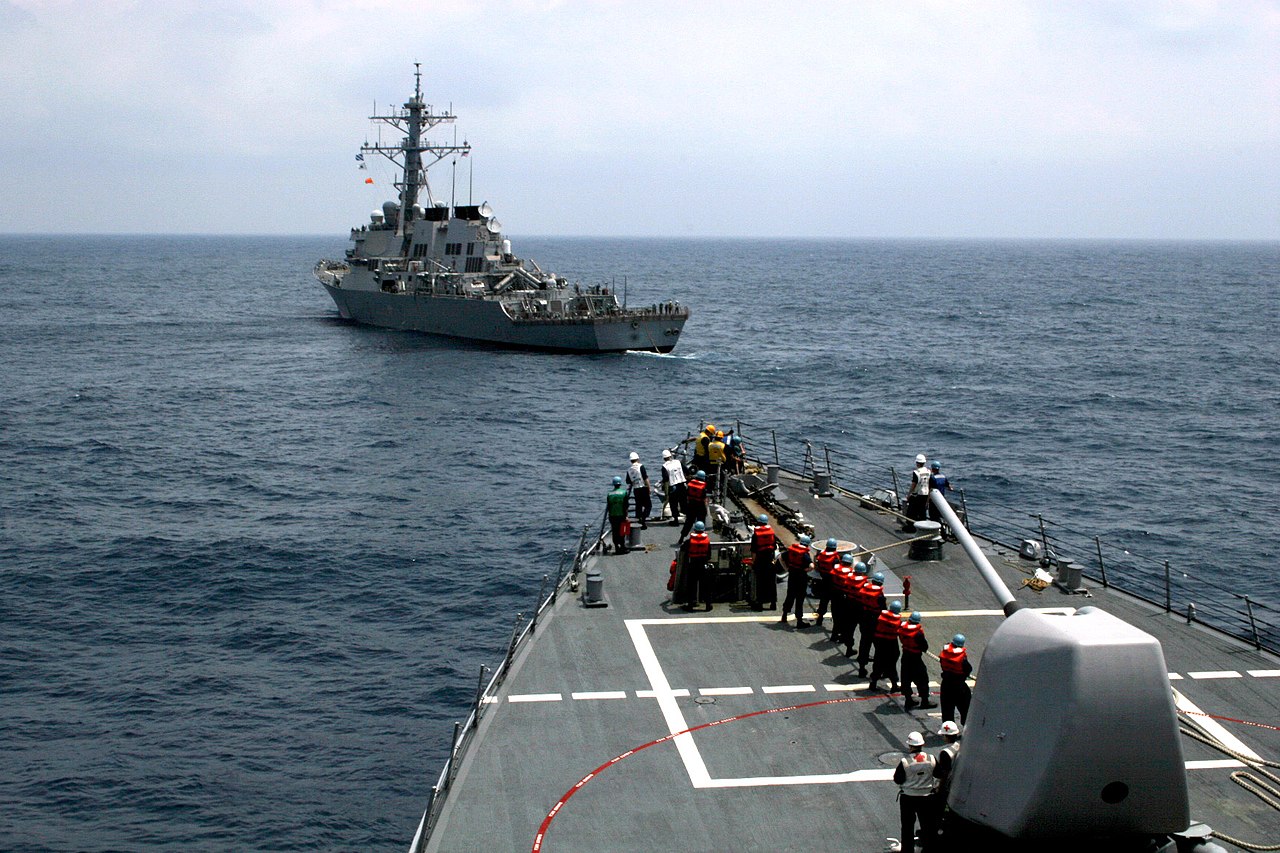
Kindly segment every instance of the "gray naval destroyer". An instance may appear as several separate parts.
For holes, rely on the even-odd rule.
[[[909,734],[922,733],[931,752],[941,747],[939,712],[869,684],[829,634],[829,623],[799,628],[747,603],[767,596],[746,568],[748,524],[766,513],[783,549],[803,535],[828,538],[885,574],[885,596],[923,614],[931,677],[938,678],[937,652],[957,633],[967,634],[974,689],[952,778],[943,835],[928,850],[1199,851],[1280,849],[1280,779],[1272,769],[1280,749],[1280,631],[1272,611],[1243,596],[1243,607],[1222,606],[1222,590],[1178,580],[1182,572],[1152,570],[1097,537],[1073,542],[1063,528],[1033,526],[974,507],[930,497],[945,523],[905,523],[893,469],[878,468],[760,429],[747,436],[748,464],[711,501],[710,613],[682,608],[683,566],[673,546],[680,528],[636,524],[624,553],[611,553],[603,523],[595,518],[544,581],[533,608],[517,620],[504,659],[482,670],[469,716],[455,723],[448,761],[431,788],[409,851],[882,851],[903,849],[893,772]]]
[[[584,288],[515,255],[489,204],[452,206],[434,198],[426,176],[430,167],[451,156],[469,155],[470,145],[431,143],[424,134],[441,125],[456,121],[452,113],[438,113],[422,99],[420,68],[416,69],[414,95],[397,111],[370,117],[403,135],[398,144],[365,143],[359,157],[372,154],[388,158],[400,172],[398,201],[389,201],[371,215],[369,224],[351,230],[352,245],[344,260],[320,260],[313,271],[332,297],[342,318],[386,328],[412,330],[514,348],[580,353],[639,351],[666,353],[674,349],[690,311],[675,301],[635,308],[620,302],[615,289],[600,285]]]

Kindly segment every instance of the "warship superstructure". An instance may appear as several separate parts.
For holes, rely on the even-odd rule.
[[[420,67],[416,67],[414,93],[400,110],[370,117],[404,135],[398,144],[366,143],[359,154],[383,156],[397,166],[399,197],[372,214],[368,224],[353,229],[345,260],[319,260],[314,270],[344,318],[376,326],[417,331],[515,348],[584,353],[638,351],[665,353],[674,349],[690,311],[674,301],[633,308],[618,299],[616,289],[603,285],[584,287],[515,256],[489,204],[450,205],[433,197],[426,171],[446,158],[469,155],[469,143],[439,144],[428,140],[424,134],[457,118],[450,112],[438,113],[422,99]]]

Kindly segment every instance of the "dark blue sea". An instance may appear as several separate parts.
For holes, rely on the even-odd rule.
[[[867,472],[908,471],[917,451],[942,460],[975,515],[1032,525],[1031,513],[1172,570],[1207,600],[1246,594],[1280,604],[1275,527],[1280,507],[1280,244],[1093,242],[927,242],[515,239],[518,252],[584,283],[624,284],[632,305],[674,298],[695,311],[674,355],[566,356],[499,351],[343,323],[309,268],[346,248],[341,238],[113,237],[0,237],[0,663],[0,850],[405,850],[483,665],[499,658],[518,610],[527,610],[585,523],[597,521],[608,482],[634,448],[655,468],[658,452],[707,419],[741,420],[754,450],[771,452],[773,426],[792,455],[804,437]]]

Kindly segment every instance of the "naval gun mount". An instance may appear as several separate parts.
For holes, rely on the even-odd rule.
[[[1046,614],[1020,606],[939,492],[930,495],[1007,615],[984,650],[948,800],[952,812],[964,822],[1033,849],[1171,850],[1183,849],[1222,850],[1216,844],[1186,840],[1190,822],[1187,779],[1168,671],[1159,642],[1154,637],[1093,606],[1081,608],[1072,615]]]

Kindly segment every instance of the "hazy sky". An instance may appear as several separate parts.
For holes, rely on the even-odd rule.
[[[456,168],[459,204],[473,178],[475,202],[490,201],[509,234],[852,237],[1095,237],[1280,239],[1280,2],[837,2],[452,2],[377,0],[294,2],[0,0],[1,232],[110,232],[343,234],[393,193],[388,170],[357,171],[354,154],[369,135],[372,104],[402,103],[412,88],[412,62],[423,63],[426,100],[458,112],[458,132],[476,151]],[[443,163],[430,173],[436,197],[450,198],[450,167]]]

